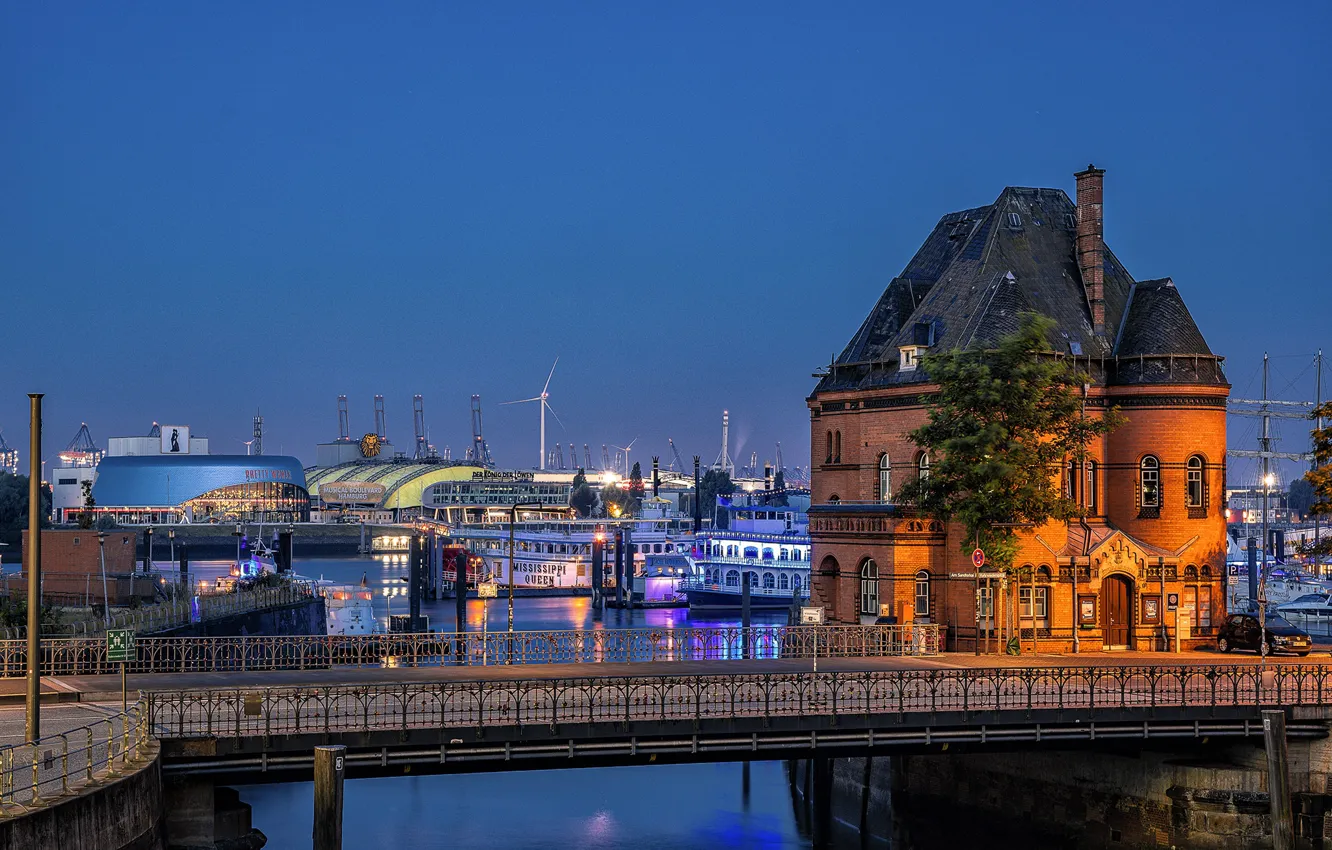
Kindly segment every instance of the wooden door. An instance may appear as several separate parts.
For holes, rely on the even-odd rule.
[[[1102,582],[1102,601],[1104,637],[1106,646],[1125,647],[1130,646],[1131,630],[1131,585],[1128,579],[1119,575],[1111,575]]]

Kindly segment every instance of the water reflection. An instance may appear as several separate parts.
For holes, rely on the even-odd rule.
[[[778,761],[753,764],[751,802],[747,812],[741,802],[741,767],[737,764],[659,766],[447,776],[424,776],[350,780],[345,788],[344,845],[349,848],[400,847],[415,850],[498,850],[548,850],[583,847],[643,850],[684,850],[688,848],[805,848],[811,845],[797,830],[784,771]],[[253,806],[253,824],[269,836],[269,848],[309,847],[314,790],[309,782],[241,787],[241,797]]]

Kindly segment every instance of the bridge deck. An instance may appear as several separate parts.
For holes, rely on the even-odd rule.
[[[163,673],[130,674],[127,678],[130,691],[344,686],[360,684],[373,685],[413,682],[448,682],[524,680],[741,673],[785,673],[810,671],[814,663],[809,659],[724,660],[615,663],[538,664],[475,666],[357,667],[305,670]],[[1050,667],[1098,667],[1176,665],[1232,666],[1257,665],[1260,659],[1251,655],[1221,655],[1210,651],[1173,654],[1137,652],[1094,653],[1075,655],[1053,654],[1005,656],[953,653],[927,658],[900,657],[819,659],[819,671],[927,670]],[[119,675],[44,676],[43,691],[59,698],[83,701],[109,700],[120,695]],[[24,682],[0,679],[0,703],[11,693],[21,702]],[[1269,657],[1268,666],[1310,664],[1308,659]]]

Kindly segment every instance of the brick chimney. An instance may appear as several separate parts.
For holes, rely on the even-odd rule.
[[[1101,337],[1105,335],[1103,199],[1103,180],[1104,170],[1089,164],[1087,169],[1074,175],[1077,181],[1076,196],[1077,215],[1076,232],[1076,253],[1081,276],[1091,313],[1093,329],[1096,336]]]

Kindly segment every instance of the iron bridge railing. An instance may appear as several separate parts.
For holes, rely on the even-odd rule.
[[[142,759],[152,738],[145,701],[142,697],[124,713],[117,713],[96,721],[30,742],[0,746],[0,820],[24,814],[45,803],[49,803],[94,784],[115,779],[131,769],[131,764]]]
[[[942,650],[942,627],[934,623],[891,626],[785,626],[660,628],[403,634],[221,637],[201,638],[140,638],[136,643],[137,656],[126,668],[133,673],[178,672],[226,672],[353,667],[686,661],[740,659],[795,659],[821,657],[933,656]],[[42,672],[47,675],[88,675],[118,672],[120,666],[107,660],[106,640],[99,637],[43,640]],[[0,677],[24,676],[27,654],[25,641],[0,641]]]
[[[155,734],[164,738],[202,736],[232,738],[313,733],[350,733],[437,728],[465,729],[654,721],[731,720],[745,718],[879,716],[906,722],[912,714],[928,723],[949,712],[964,715],[998,712],[1019,720],[1038,710],[1088,713],[1090,719],[1110,710],[1196,709],[1203,717],[1222,708],[1256,708],[1260,706],[1325,705],[1332,701],[1332,667],[1271,668],[1182,666],[1178,667],[1026,668],[620,677],[157,692],[144,695]]]

